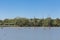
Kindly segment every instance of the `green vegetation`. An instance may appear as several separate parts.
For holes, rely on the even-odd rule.
[[[60,25],[60,19],[59,18],[53,19],[49,17],[47,18],[41,18],[43,19],[35,18],[35,17],[30,19],[26,18],[20,18],[19,17],[12,19],[8,19],[0,20],[0,24],[1,28],[2,26],[6,27],[4,26],[9,27],[7,26],[13,27],[11,26],[18,27],[59,27]]]

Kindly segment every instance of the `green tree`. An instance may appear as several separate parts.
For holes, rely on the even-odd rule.
[[[56,26],[60,26],[60,19],[59,18],[55,18],[57,19],[54,19],[53,25]]]
[[[51,22],[52,19],[49,17],[45,19],[44,18],[43,25],[43,26],[47,26],[45,27],[49,26],[49,28],[52,24],[52,20]]]

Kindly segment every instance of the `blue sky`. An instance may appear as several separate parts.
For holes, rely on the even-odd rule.
[[[48,17],[57,18],[57,17],[60,18],[60,0],[0,0],[0,19],[9,18],[22,17],[33,18],[34,16],[38,18]]]
[[[6,27],[2,29],[0,27],[0,40],[60,40],[60,28],[55,27],[57,28],[50,28],[52,29],[44,28],[46,29],[39,27],[41,28],[34,28],[36,29],[30,28],[31,29],[27,28],[8,28]]]

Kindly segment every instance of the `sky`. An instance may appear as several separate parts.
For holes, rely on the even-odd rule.
[[[44,18],[48,17],[55,18],[60,18],[60,0],[0,0],[0,19],[10,18],[21,17],[32,18],[36,17],[37,18]]]
[[[23,28],[24,27],[20,28],[15,28],[11,27],[13,28],[9,27],[6,27],[2,29],[0,27],[0,40],[60,40],[60,26],[59,28],[57,27],[53,28],[53,26],[51,29],[45,28],[47,27],[43,28],[42,27],[33,29],[34,28],[25,28],[27,27]]]

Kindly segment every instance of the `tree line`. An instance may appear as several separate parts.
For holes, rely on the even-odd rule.
[[[20,18],[8,19],[0,20],[0,25],[5,25],[3,24],[8,25],[8,24],[11,25],[9,24],[14,25],[20,27],[60,27],[60,19],[59,18],[53,19],[51,17],[43,18],[39,19],[41,18],[34,18],[36,17],[32,18],[28,19],[30,18],[22,18],[18,17]]]

